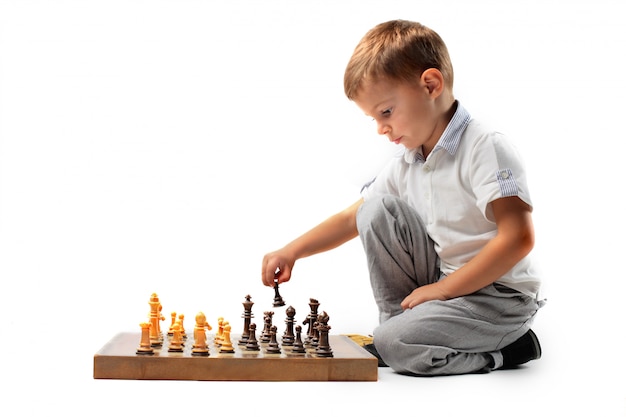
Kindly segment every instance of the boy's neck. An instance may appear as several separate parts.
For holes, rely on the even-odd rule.
[[[440,135],[439,140],[443,133],[457,110],[458,104],[454,97],[453,97],[452,93],[446,93],[440,97],[441,99],[441,109],[439,125]],[[428,148],[426,146],[422,146],[422,153],[425,159],[430,154],[436,144]]]

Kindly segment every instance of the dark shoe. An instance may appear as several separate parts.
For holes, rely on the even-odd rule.
[[[539,341],[535,333],[531,329],[527,333],[511,344],[501,350],[504,362],[501,369],[511,369],[533,360],[539,359],[542,353]]]
[[[371,344],[366,344],[362,346],[363,348],[378,359],[378,367],[388,367],[388,365],[384,362],[379,354],[376,349],[373,343]]]

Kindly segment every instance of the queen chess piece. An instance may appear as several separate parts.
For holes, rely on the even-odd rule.
[[[309,307],[310,305],[310,312],[306,319],[304,323],[308,325],[308,329],[307,336],[305,339],[305,344],[314,347],[316,347],[318,343],[318,333],[316,325],[318,318],[318,311],[320,304],[318,300],[310,297]]]

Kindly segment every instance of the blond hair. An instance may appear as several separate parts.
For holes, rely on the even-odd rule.
[[[355,49],[345,71],[344,78],[344,90],[347,97],[352,101],[356,97],[365,80],[374,81],[382,79],[405,82],[416,82],[424,71],[430,68],[435,68],[442,73],[446,86],[451,91],[453,83],[453,69],[446,45],[438,34],[420,23],[403,20],[392,20],[378,25],[366,33]]]

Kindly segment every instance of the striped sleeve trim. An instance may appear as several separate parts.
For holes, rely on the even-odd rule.
[[[502,197],[517,196],[518,194],[518,187],[512,172],[509,168],[496,171],[496,175]]]

